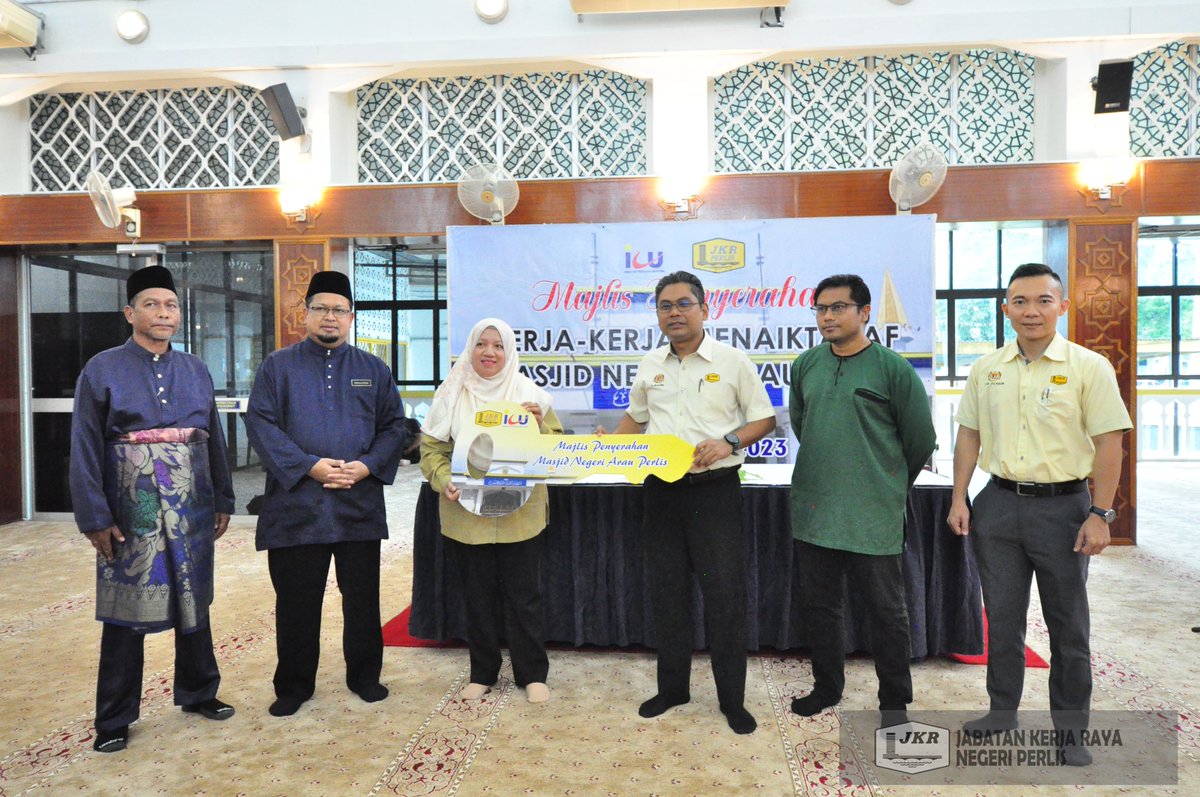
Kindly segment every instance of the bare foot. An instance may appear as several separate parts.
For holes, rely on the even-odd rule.
[[[534,703],[539,703],[547,701],[550,697],[550,693],[546,684],[541,682],[534,682],[526,685],[526,691],[529,702]]]
[[[461,697],[465,699],[473,700],[482,698],[490,688],[485,685],[474,683],[470,683],[461,691]]]

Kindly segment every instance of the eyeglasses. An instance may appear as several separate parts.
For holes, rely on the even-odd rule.
[[[682,312],[687,313],[691,308],[699,306],[700,302],[685,298],[673,303],[669,301],[663,301],[656,304],[656,309],[659,314],[667,315],[677,308]]]
[[[317,315],[323,317],[329,314],[333,315],[338,319],[343,319],[350,315],[353,310],[342,307],[328,307],[321,305],[314,305],[307,308],[309,312]]]
[[[833,316],[840,316],[848,307],[861,307],[861,304],[855,303],[837,302],[831,305],[819,304],[812,305],[812,311],[817,317],[827,313]]]

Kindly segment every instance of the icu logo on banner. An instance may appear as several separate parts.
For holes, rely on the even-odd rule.
[[[476,425],[482,427],[511,426],[525,426],[529,425],[531,416],[527,414],[512,414],[508,413],[502,414],[492,411],[482,411],[475,414],[475,421]]]
[[[632,251],[632,247],[628,245],[625,248],[625,270],[661,269],[664,262],[664,251],[655,252],[651,251],[646,252],[643,260],[641,251]]]
[[[745,264],[745,243],[719,238],[715,238],[693,244],[693,265],[696,269],[715,273],[719,273],[744,268]]]

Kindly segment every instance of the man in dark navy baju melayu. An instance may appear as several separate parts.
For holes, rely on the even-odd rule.
[[[269,712],[276,716],[292,715],[314,694],[319,655],[321,611],[330,561],[334,561],[343,604],[343,643],[347,686],[368,703],[386,698],[389,692],[380,682],[383,649],[379,600],[380,541],[388,536],[382,487],[394,480],[405,441],[404,413],[391,371],[381,359],[346,343],[353,317],[353,299],[348,278],[339,272],[318,272],[307,289],[307,339],[267,356],[260,367],[251,393],[246,421],[248,436],[267,469],[265,500],[257,525],[256,548],[268,551],[269,572],[276,592],[277,664],[274,680],[276,699]]]
[[[139,719],[145,634],[173,629],[175,650],[174,699],[184,710],[222,721],[234,715],[234,708],[216,699],[221,677],[214,654],[208,611],[213,598],[214,541],[226,531],[234,500],[224,437],[215,404],[212,378],[200,358],[171,348],[170,340],[180,326],[180,307],[172,276],[165,267],[153,266],[136,271],[128,279],[125,315],[133,334],[125,344],[97,354],[86,364],[77,381],[73,413],[69,480],[76,524],[98,553],[96,616],[103,624],[97,687],[94,750],[113,753],[127,746],[129,725]]]

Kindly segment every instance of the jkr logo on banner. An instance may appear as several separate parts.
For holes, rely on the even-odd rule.
[[[743,268],[745,264],[745,243],[720,238],[716,238],[700,242],[693,245],[693,265],[696,269],[710,272],[719,273]]]

